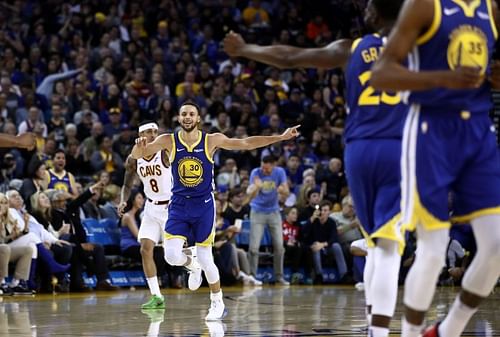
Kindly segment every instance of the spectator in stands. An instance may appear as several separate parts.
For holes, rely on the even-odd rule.
[[[348,264],[350,266],[352,261],[352,257],[350,254],[350,246],[353,241],[360,239],[363,237],[360,230],[360,224],[358,219],[356,217],[352,197],[349,195],[342,199],[342,212],[337,212],[331,213],[330,216],[337,224],[339,239],[341,245]]]
[[[120,200],[120,187],[114,184],[111,184],[104,187],[103,194],[103,199],[105,200],[105,204],[102,206],[100,206],[100,212],[103,218],[111,219],[116,221],[119,219],[118,208]]]
[[[228,220],[230,225],[235,225],[237,219],[238,220],[245,221],[249,219],[250,210],[250,206],[248,204],[250,201],[246,195],[244,189],[240,187],[235,187],[229,191],[228,200],[229,198],[229,205],[224,211],[223,215],[224,219]]]
[[[34,132],[37,127],[41,130],[41,136],[46,139],[48,135],[48,129],[46,123],[42,122],[42,118],[39,107],[33,106],[29,108],[27,117],[19,126],[19,135],[28,132]]]
[[[32,247],[28,244],[17,246],[11,244],[23,234],[23,230],[20,230],[16,221],[9,212],[9,204],[6,196],[0,193],[0,291],[4,294],[32,294],[31,290],[28,288],[27,283],[29,276],[33,251]],[[9,262],[16,262],[16,268],[11,283],[6,285],[6,278],[8,275],[8,266]]]
[[[318,169],[317,174],[318,182],[327,184],[325,198],[332,201],[336,202],[340,201],[342,189],[346,186],[345,176],[342,170],[342,161],[338,158],[332,158],[329,162],[327,169],[322,168]]]
[[[100,208],[98,203],[101,197],[101,189],[95,189],[90,199],[83,204],[82,207],[84,215],[84,218],[99,219],[103,218],[101,216]]]
[[[20,192],[24,200],[26,200],[26,206],[28,211],[32,210],[31,209],[31,196],[37,192],[42,191],[46,189],[46,184],[47,170],[45,165],[37,156],[33,156],[31,160],[28,165],[27,172],[27,178],[24,179]]]
[[[248,26],[256,28],[269,26],[270,22],[270,18],[267,11],[261,7],[261,0],[251,0],[248,6],[243,11],[242,15],[244,23]]]
[[[254,277],[257,273],[260,243],[266,227],[270,230],[273,246],[273,264],[276,284],[289,285],[289,282],[284,279],[283,274],[283,263],[284,253],[282,223],[281,216],[279,210],[279,195],[289,195],[289,189],[284,168],[275,166],[275,159],[271,156],[267,156],[262,159],[261,167],[253,169],[250,176],[251,185],[248,187],[247,192],[252,200],[250,204],[251,208],[250,217],[251,225],[250,229],[249,250],[249,256],[251,273]]]
[[[120,247],[122,255],[139,262],[142,262],[141,246],[137,239],[139,231],[140,222],[140,215],[144,206],[144,196],[140,190],[134,190],[130,195],[125,212],[121,220],[121,232]],[[159,280],[162,280],[166,272],[166,263],[164,257],[163,247],[159,246],[155,246],[153,250],[153,257],[157,270],[157,275]]]
[[[109,111],[109,123],[104,125],[104,134],[110,138],[112,139],[118,135],[123,131],[128,129],[128,125],[126,124],[121,122],[122,117],[122,113],[120,108],[118,107],[112,107]]]
[[[298,223],[303,227],[317,209],[317,206],[321,203],[322,199],[320,191],[318,188],[313,187],[308,189],[306,193],[307,198],[306,199],[306,203],[304,207],[298,209]]]
[[[308,206],[309,200],[308,195],[311,190],[315,190],[317,189],[320,194],[320,198],[322,198],[321,190],[317,188],[315,177],[315,171],[312,169],[306,169],[303,174],[303,182],[301,186],[300,186],[298,190],[296,206],[299,208],[299,218],[300,216],[300,210]]]
[[[325,200],[320,204],[318,209],[314,212],[308,221],[303,230],[304,243],[310,248],[312,252],[315,274],[315,283],[323,283],[323,269],[322,265],[324,257],[330,256],[334,258],[339,275],[339,280],[342,280],[347,273],[347,268],[342,247],[340,245],[336,222],[329,217],[331,210],[331,203]]]
[[[64,240],[60,240],[50,232],[31,215],[24,208],[24,202],[20,194],[15,190],[8,190],[7,195],[14,219],[16,219],[18,224],[27,222],[29,233],[22,236],[19,241],[26,243],[31,243],[31,247],[35,249],[37,254],[32,254],[32,261],[30,271],[30,279],[31,283],[30,287],[39,290],[53,292],[51,275],[53,274],[57,277],[58,283],[55,290],[66,292],[69,290],[64,278],[64,274],[70,267],[69,263],[71,258],[72,250],[70,243]],[[35,282],[36,273],[41,279],[42,283],[36,286]],[[37,201],[34,204],[36,210],[40,209]],[[50,254],[47,248],[50,248]]]
[[[60,191],[53,193],[51,197],[52,209],[52,221],[55,230],[59,230],[64,224],[70,224],[70,228],[68,241],[74,244],[70,273],[71,275],[71,282],[70,287],[71,291],[83,292],[90,290],[84,285],[82,275],[84,265],[87,265],[87,272],[92,271],[95,275],[97,279],[96,290],[115,290],[118,288],[108,283],[109,275],[104,254],[104,248],[101,244],[87,242],[86,233],[80,219],[80,208],[87,200],[91,198],[95,191],[102,188],[102,183],[98,182],[87,189],[80,195],[76,199],[68,201],[69,197],[67,193]],[[92,258],[93,263],[91,264],[90,258]],[[94,270],[90,269],[92,264]]]
[[[48,169],[46,178],[47,180],[47,189],[52,189],[61,190],[67,192],[74,197],[78,196],[77,195],[75,184],[75,179],[72,173],[66,171],[66,155],[65,150],[59,149],[55,151],[53,161],[53,169]]]
[[[104,170],[112,175],[114,181],[120,181],[123,174],[124,167],[123,160],[117,153],[113,151],[112,146],[112,139],[107,136],[102,136],[98,138],[98,143],[99,149],[94,152],[91,157],[91,163],[92,167],[95,171],[99,171]]]
[[[298,211],[296,207],[292,207],[285,210],[285,219],[283,222],[283,240],[285,247],[285,261],[290,261],[292,274],[291,281],[292,284],[298,284],[301,278],[299,272],[303,261],[302,256],[303,247],[301,246],[300,237],[300,227],[297,222],[298,216]]]

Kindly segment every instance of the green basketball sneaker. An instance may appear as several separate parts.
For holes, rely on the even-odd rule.
[[[163,297],[158,297],[160,296],[153,295],[147,303],[142,304],[141,309],[149,310],[150,309],[164,309],[165,307],[165,302]]]

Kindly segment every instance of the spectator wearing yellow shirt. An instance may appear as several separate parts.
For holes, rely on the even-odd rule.
[[[177,98],[181,97],[185,95],[186,87],[190,87],[192,91],[195,95],[198,95],[200,91],[201,87],[201,85],[197,83],[195,83],[195,73],[192,71],[187,71],[185,75],[184,82],[177,84],[175,92]]]
[[[261,0],[252,0],[247,8],[244,9],[243,14],[243,20],[247,26],[256,27],[264,27],[269,26],[270,20],[268,13],[261,7]]]

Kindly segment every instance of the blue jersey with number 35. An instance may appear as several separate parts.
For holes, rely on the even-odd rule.
[[[376,90],[370,86],[371,68],[382,52],[383,46],[383,38],[377,34],[371,34],[357,40],[353,43],[351,57],[346,70],[346,78],[347,86],[346,90],[348,115],[347,117],[344,135],[346,143],[358,139],[400,139],[407,110],[407,106],[401,103],[401,99],[398,93],[381,92]]]

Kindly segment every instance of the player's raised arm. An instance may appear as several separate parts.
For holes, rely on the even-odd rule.
[[[372,68],[371,84],[375,89],[388,91],[419,90],[427,90],[441,87],[453,89],[462,89],[475,88],[481,84],[482,80],[479,70],[471,67],[460,67],[452,71],[448,70],[438,71],[412,71],[402,65],[413,48],[418,42],[422,42],[432,34],[436,11],[441,10],[436,4],[440,3],[432,0],[407,0],[404,5],[397,22],[388,40],[386,47],[378,60]]]
[[[152,142],[148,144],[146,137],[141,137],[137,138],[134,146],[131,153],[131,157],[135,159],[152,156],[152,155],[161,150],[165,150],[170,153],[172,145],[172,134],[164,134],[159,136]]]
[[[254,60],[280,68],[332,68],[345,66],[350,56],[350,52],[352,41],[346,39],[335,41],[324,47],[320,48],[301,48],[285,45],[262,46],[246,43],[240,34],[235,33],[231,31],[226,36],[223,43],[225,52],[231,56],[238,57],[243,57]]]
[[[210,148],[212,153],[215,149],[220,148],[228,150],[252,150],[258,148],[267,146],[274,143],[291,139],[296,137],[300,135],[298,129],[301,125],[297,125],[288,129],[280,135],[266,136],[254,136],[241,139],[230,138],[221,133],[218,133],[209,135],[209,150]]]

